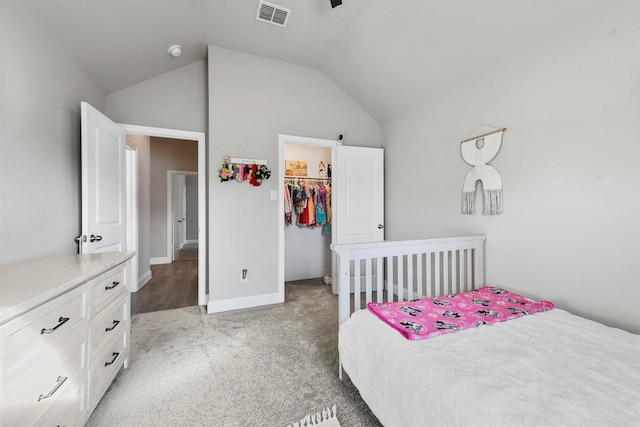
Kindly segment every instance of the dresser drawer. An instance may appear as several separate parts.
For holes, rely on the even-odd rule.
[[[4,325],[1,332],[4,336],[4,359],[3,380],[14,376],[18,373],[23,372],[40,360],[50,355],[64,354],[68,347],[66,338],[70,335],[86,335],[86,292],[79,288],[45,304]]]
[[[65,424],[73,424],[85,406],[84,394],[86,373],[84,362],[86,355],[86,344],[81,336],[68,343],[69,351],[61,353],[55,352],[40,355],[41,360],[19,376],[10,384],[3,384],[1,410],[1,426],[20,426],[50,424],[46,421],[50,413],[58,411],[57,419],[66,420]]]
[[[111,341],[122,338],[122,333],[128,330],[129,307],[127,303],[128,299],[125,294],[111,303],[96,319],[92,320],[91,324],[93,325],[90,331],[90,348],[93,355]]]
[[[60,395],[57,403],[50,406],[36,424],[39,426],[66,427],[81,426],[84,424],[83,416],[88,415],[85,408],[86,398],[86,377],[84,373],[73,380],[74,387],[69,387],[66,393]]]
[[[112,301],[120,295],[124,294],[128,291],[125,280],[125,270],[123,266],[119,266],[94,279],[95,282],[92,286],[92,294],[91,298],[92,302],[92,316],[95,316],[102,310]]]
[[[92,360],[89,372],[89,381],[90,393],[89,408],[91,409],[95,407],[116,374],[123,365],[125,360],[129,357],[126,331],[121,331],[114,341],[109,341],[97,351],[92,351]]]

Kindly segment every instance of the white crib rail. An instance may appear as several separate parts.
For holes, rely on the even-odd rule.
[[[375,301],[380,302],[404,300],[444,295],[474,289],[484,285],[484,249],[485,235],[474,236],[406,241],[387,241],[370,243],[340,244],[332,246],[337,262],[337,271],[336,278],[339,295],[339,323],[345,321],[352,312],[366,307],[367,302],[371,302],[375,291]]]

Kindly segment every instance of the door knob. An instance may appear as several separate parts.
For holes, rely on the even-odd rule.
[[[379,229],[383,229],[384,227],[384,225],[382,224],[378,224],[377,228]]]
[[[90,242],[99,241],[103,240],[102,239],[102,236],[97,236],[92,234],[89,239]]]

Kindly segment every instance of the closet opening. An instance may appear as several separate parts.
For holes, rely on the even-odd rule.
[[[279,249],[279,291],[281,300],[285,302],[285,282],[295,282],[307,284],[328,285],[332,282],[333,260],[331,248],[334,237],[334,223],[335,203],[332,184],[332,170],[335,158],[336,141],[284,135],[279,136],[279,196],[280,206]]]

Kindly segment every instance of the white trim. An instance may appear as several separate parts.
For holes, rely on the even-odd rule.
[[[292,281],[311,279],[320,278],[318,279],[323,279],[326,274],[330,274],[331,272],[324,271],[320,270],[311,271],[293,272],[290,271],[286,273],[285,278],[285,282]]]
[[[284,302],[285,298],[285,255],[284,230],[285,226],[284,221],[284,184],[284,173],[282,173],[285,169],[284,148],[285,144],[293,144],[322,147],[330,148],[332,153],[332,162],[335,167],[337,141],[289,135],[283,134],[279,134],[278,139],[278,202],[279,209],[278,218],[278,294],[279,302]],[[335,233],[332,233],[331,240],[332,246],[335,242]],[[335,270],[335,268],[332,260],[332,270]],[[335,207],[332,206],[332,211],[335,212]],[[332,228],[336,225],[334,220]],[[331,200],[335,200],[334,195]]]
[[[126,182],[126,240],[125,242],[126,250],[135,252],[134,256],[129,260],[128,267],[128,279],[130,292],[134,292],[138,290],[138,283],[137,283],[139,263],[138,262],[138,205],[137,201],[138,189],[138,183],[137,179],[138,171],[138,158],[137,147],[127,140],[125,156],[126,168],[125,178]]]
[[[207,296],[208,266],[207,249],[207,218],[206,214],[208,199],[207,194],[206,165],[206,133],[144,126],[126,124],[122,124],[127,134],[136,134],[177,139],[194,140],[198,142],[198,239],[200,243],[198,249],[198,304],[203,305],[207,304],[208,297]]]
[[[139,134],[149,136],[190,140],[199,140],[204,137],[204,133],[191,131],[152,127],[128,124],[120,124],[125,127],[126,133],[131,134]]]
[[[170,259],[172,258],[164,256],[166,257],[158,257],[150,258],[150,265],[169,264],[173,261]]]
[[[145,274],[138,279],[137,291],[138,291],[146,284],[150,281],[152,277],[152,273],[151,270],[148,270]]]
[[[196,240],[185,240],[185,244],[198,244],[199,240],[195,239]]]
[[[274,293],[270,294],[266,294],[244,297],[233,298],[217,301],[209,301],[207,308],[207,312],[208,314],[234,310],[281,303],[278,293]]]

